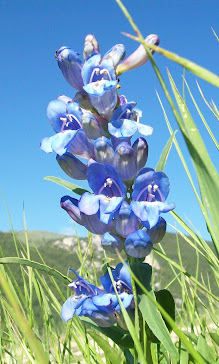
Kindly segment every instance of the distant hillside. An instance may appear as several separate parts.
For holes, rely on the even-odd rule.
[[[36,245],[46,264],[66,275],[69,273],[68,268],[71,267],[77,270],[81,267],[78,257],[78,245],[76,237],[69,237],[58,234],[40,231],[29,231],[28,234],[30,245],[30,255],[32,260],[42,262],[34,246]],[[154,285],[155,289],[164,289],[174,278],[173,273],[168,263],[155,253],[146,258],[146,261],[151,264],[151,258],[154,275]],[[182,262],[185,269],[195,277],[197,257],[194,250],[185,240],[178,236]],[[17,256],[16,250],[12,234],[8,232],[0,232],[0,256]],[[167,233],[162,242],[162,246],[168,256],[179,264],[177,249],[177,239],[175,234]],[[200,257],[199,268],[199,280],[202,281],[202,277],[207,284],[207,276],[210,279],[212,292],[216,292],[217,287],[211,270],[203,257]],[[103,250],[100,245],[100,236],[94,236],[92,242],[94,253],[94,258],[98,276],[102,275],[101,266],[102,257],[104,257]],[[91,266],[91,261],[90,252],[87,250],[88,242],[87,238],[81,238],[80,241],[82,255],[83,259],[87,251],[87,256],[86,262],[87,268]],[[180,304],[181,292],[180,284],[175,280],[168,288]],[[25,237],[23,231],[16,233],[17,246],[20,256],[22,257],[21,251],[25,251]],[[9,265],[16,278],[18,284],[21,288],[23,286],[20,268],[18,265]],[[61,291],[66,295],[66,286],[59,283]],[[203,301],[207,302],[205,295],[202,296]],[[118,264],[118,259],[115,260],[114,265]],[[72,272],[69,276],[73,277]],[[158,245],[154,246],[159,249]]]
[[[51,232],[43,231],[28,230],[27,234],[28,236],[29,244],[32,245],[33,245],[33,241],[36,246],[38,246],[44,244],[49,241],[52,240],[62,239],[66,236],[63,234],[59,234]],[[24,243],[26,242],[26,235],[25,231],[17,231],[16,234],[17,239]]]

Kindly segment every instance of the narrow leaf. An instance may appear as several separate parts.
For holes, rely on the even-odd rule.
[[[164,322],[160,313],[156,307],[151,301],[145,294],[142,294],[140,300],[139,307],[143,316],[144,319],[153,333],[164,346],[169,353],[171,357],[177,360],[178,358],[178,354],[176,349],[171,339],[167,328]],[[155,296],[152,290],[150,294],[155,300]]]
[[[177,129],[170,137],[167,142],[163,150],[159,160],[155,169],[157,171],[164,171],[164,168],[166,163],[172,146],[173,140],[177,131]]]
[[[84,189],[77,185],[70,182],[64,180],[60,178],[52,176],[48,176],[43,179],[46,180],[47,180],[55,183],[62,186],[67,189],[79,195],[83,195],[83,193],[88,192],[89,192],[88,190]]]
[[[0,258],[0,264],[17,264],[29,266],[36,269],[44,272],[49,275],[54,277],[63,283],[67,285],[71,280],[55,269],[43,264],[37,262],[22,258],[14,257],[3,257],[5,258]]]
[[[195,167],[201,193],[202,201],[205,207],[202,211],[205,217],[206,218],[209,213],[213,226],[213,232],[211,232],[212,228],[210,222],[208,225],[215,247],[216,251],[219,252],[219,226],[218,222],[219,208],[217,203],[219,196],[219,176],[211,160],[207,150],[196,125],[191,116],[184,101],[181,96],[169,72],[168,73],[170,83],[179,108],[184,122],[178,123],[191,156]]]

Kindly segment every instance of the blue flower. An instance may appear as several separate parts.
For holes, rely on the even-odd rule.
[[[68,285],[74,290],[74,296],[69,297],[62,307],[61,314],[62,319],[65,321],[72,319],[74,315],[79,316],[86,316],[90,318],[101,327],[106,327],[114,325],[117,321],[117,317],[121,314],[121,309],[115,292],[113,288],[111,280],[108,273],[99,279],[105,289],[105,292],[83,278],[72,269],[71,269],[76,275],[78,279]],[[125,308],[133,308],[134,303],[133,300],[133,296],[131,286],[131,277],[126,267],[120,264],[112,272],[118,294],[122,303]]]
[[[82,117],[83,113],[81,109],[77,100],[72,100],[65,96],[62,96],[49,103],[47,111],[47,115],[56,133],[56,134],[51,137],[44,138],[41,142],[41,149],[47,153],[54,152],[61,156],[67,152],[70,152],[75,155],[84,158],[89,159],[94,157],[94,149],[93,144],[88,138],[82,128]]]
[[[134,184],[134,190],[133,188],[131,207],[135,214],[140,220],[143,226],[149,229],[153,228],[157,223],[159,218],[160,213],[164,213],[174,209],[175,205],[172,203],[168,204],[166,201],[167,195],[168,197],[170,183],[168,178],[165,173],[161,172],[156,172],[152,169],[146,167],[141,169],[136,177]]]
[[[97,234],[103,234],[112,230],[113,228],[113,223],[106,224],[100,221],[98,212],[91,215],[87,215],[81,212],[78,207],[78,200],[73,198],[69,196],[63,196],[61,199],[60,204],[61,206],[69,215],[75,222],[83,226],[89,231],[92,233]]]
[[[122,204],[126,192],[126,188],[121,179],[118,173],[114,167],[110,165],[106,165],[99,163],[93,162],[95,163],[90,164],[87,170],[87,179],[90,186],[94,193],[85,192],[81,197],[78,206],[81,212],[88,216],[96,214],[99,214],[99,218],[101,222],[107,224],[111,222],[116,212]]]
[[[119,106],[114,112],[111,118],[111,122],[109,124],[108,129],[113,141],[117,144],[123,141],[130,141],[132,136],[134,135],[137,130],[141,134],[147,136],[152,134],[153,128],[149,126],[139,123],[140,117],[142,116],[142,112],[135,108],[136,104],[135,102],[130,102],[128,103],[124,103]]]

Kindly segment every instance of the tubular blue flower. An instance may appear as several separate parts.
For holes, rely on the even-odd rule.
[[[47,153],[55,151],[58,155],[62,155],[68,152],[80,157],[87,159],[94,158],[94,149],[93,144],[87,137],[82,129],[77,130],[67,130],[61,133],[58,133],[51,137],[45,138],[41,141],[41,149]]]
[[[57,50],[56,53],[55,58],[57,59],[58,65],[61,70],[64,77],[69,84],[74,88],[79,91],[81,91],[84,93],[83,85],[84,86],[82,77],[81,73],[83,64],[79,57],[79,54],[75,52],[69,47],[64,46]]]
[[[119,75],[127,71],[138,67],[142,65],[148,61],[149,59],[148,55],[142,43],[137,49],[136,51],[132,53],[129,57],[119,64],[116,70],[117,75]],[[156,34],[152,34],[148,36],[145,39],[146,42],[155,45],[159,46],[159,38]],[[152,49],[151,53],[153,54],[154,52]]]
[[[172,203],[169,204],[165,202],[169,192],[169,180],[165,173],[161,172],[156,172],[150,168],[142,168],[136,177],[133,190],[132,197],[131,207],[135,214],[140,220],[143,225],[148,229],[152,228],[157,224],[159,217],[160,213],[169,211],[175,208],[175,205]]]
[[[137,172],[137,160],[136,155],[134,151],[130,145],[126,142],[121,142],[117,147],[115,151],[114,161],[114,165],[123,181],[131,181],[135,176]]]
[[[83,226],[89,231],[92,233],[97,234],[104,234],[104,233],[112,230],[113,228],[113,223],[106,224],[100,221],[99,219],[99,215],[95,214],[88,216],[80,212],[80,211],[78,207],[78,200],[74,199],[69,196],[63,196],[61,199],[60,203],[61,207],[65,210],[74,221]]]
[[[126,292],[130,294],[132,294],[132,289],[131,276],[128,269],[126,265],[121,264],[120,262],[112,272],[113,279],[115,282],[116,288],[118,292],[119,293]],[[100,278],[100,281],[106,292],[111,293],[115,292],[114,291],[113,285],[110,277],[108,272]]]
[[[102,59],[101,57],[96,39],[93,36],[89,35],[86,37],[85,44],[84,53],[86,60],[82,70],[82,75],[84,83],[84,90],[89,94],[90,100],[95,109],[101,114],[108,118],[109,118],[113,111],[116,106],[118,97],[116,87],[118,83],[116,75],[115,70],[119,62],[124,58],[125,54],[125,47],[121,44],[116,45],[109,50]]]
[[[151,251],[153,246],[151,238],[145,231],[141,230],[137,230],[128,236],[125,241],[125,249],[127,254],[133,257],[138,258],[143,258],[148,255],[149,255]]]
[[[69,101],[69,98],[64,95],[49,103],[47,110],[47,115],[53,127],[57,134],[51,137],[44,138],[41,142],[41,149],[47,153],[55,151],[60,156],[67,152],[71,152],[71,153],[83,158],[89,159],[94,157],[94,149],[93,144],[87,137],[82,129],[82,123],[81,119],[83,114],[82,110],[79,106],[78,100],[73,100]]]
[[[80,160],[70,153],[67,152],[61,156],[57,155],[56,159],[59,165],[65,173],[69,176],[74,179],[81,180],[85,180],[86,178],[87,166],[83,163]]]
[[[82,213],[89,216],[95,214],[99,214],[100,221],[107,224],[111,222],[113,218],[115,213],[120,206],[124,198],[126,192],[126,188],[117,172],[113,166],[97,163],[93,162],[95,163],[90,164],[87,171],[87,178],[89,185],[95,194],[87,192],[82,195],[80,199],[78,207]]]
[[[101,243],[102,248],[106,251],[110,253],[115,254],[117,253],[117,251],[121,252],[123,248],[123,240],[118,236],[114,234],[107,232],[102,236]]]
[[[117,103],[117,92],[116,88],[117,82],[116,76],[112,60],[110,59],[104,59],[101,61],[101,54],[93,54],[85,63],[82,70],[82,74],[84,83],[84,89],[89,95],[91,103],[98,112],[106,117],[110,115],[114,109]]]
[[[118,235],[123,236],[121,237],[125,238],[130,234],[138,230],[138,219],[135,214],[134,214],[130,205],[125,201],[123,201],[120,208],[116,211],[115,215],[114,224],[115,229]]]
[[[148,146],[147,142],[144,138],[140,137],[141,138],[136,139],[132,146],[137,158],[137,171],[144,167],[147,161],[148,155]]]
[[[114,155],[114,149],[113,149],[111,141],[107,138],[103,136],[99,138],[94,141],[94,146],[95,160],[100,163],[105,164],[109,164],[113,165]]]
[[[135,133],[138,130],[140,134],[145,135],[151,135],[153,131],[152,127],[138,123],[142,115],[141,111],[135,108],[136,103],[132,102],[128,103],[124,103],[119,106],[115,111],[112,116],[111,121],[108,127],[109,132],[112,136],[121,140],[122,141],[126,138],[131,138]]]
[[[74,315],[79,316],[87,316],[101,327],[113,326],[117,322],[117,318],[120,314],[121,310],[115,291],[109,286],[109,279],[112,286],[112,283],[108,274],[107,274],[102,277],[103,287],[105,285],[110,290],[103,291],[83,278],[72,269],[71,269],[76,275],[78,279],[68,285],[73,288],[75,296],[69,297],[62,307],[61,314],[62,319],[65,321],[72,319]],[[118,294],[123,306],[127,309],[133,307],[133,296],[130,284],[131,282],[130,275],[128,276],[127,269],[120,266],[119,264],[112,272],[115,277]],[[128,285],[125,278],[127,277]]]
[[[47,116],[50,121],[53,128],[56,133],[62,132],[66,130],[76,130],[82,127],[81,119],[82,115],[82,111],[77,100],[71,100],[66,96],[62,95],[62,96],[57,98],[57,99],[50,102],[47,108]]]

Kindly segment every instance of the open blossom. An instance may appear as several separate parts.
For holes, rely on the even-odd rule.
[[[100,280],[105,290],[104,291],[82,278],[78,273],[71,269],[77,275],[77,280],[68,285],[74,290],[74,296],[69,297],[62,307],[61,316],[64,321],[68,321],[74,317],[74,315],[79,316],[87,316],[101,327],[106,327],[114,325],[118,320],[121,313],[121,308],[118,299],[114,290],[112,282],[108,273],[101,277]],[[134,304],[130,274],[127,268],[120,262],[112,273],[117,292],[124,308],[134,310]]]

